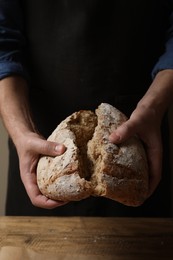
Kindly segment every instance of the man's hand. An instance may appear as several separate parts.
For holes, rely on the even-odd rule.
[[[29,197],[33,205],[39,207],[48,209],[52,209],[63,205],[67,203],[65,202],[56,201],[49,199],[43,195],[41,193],[37,185],[36,176],[36,169],[40,154],[44,155],[55,156],[60,155],[65,151],[65,147],[63,145],[48,141],[44,140],[42,137],[35,133],[28,133],[27,135],[21,136],[20,141],[17,146],[18,156],[19,156],[20,170],[21,178],[26,190]]]
[[[117,144],[123,142],[132,136],[136,135],[143,141],[148,161],[149,169],[149,190],[148,197],[152,194],[158,185],[161,179],[162,165],[162,147],[160,127],[161,119],[155,112],[154,110],[142,106],[138,106],[134,111],[131,116],[129,120],[128,120],[123,124],[114,132],[110,136],[110,141]]]
[[[54,156],[62,154],[65,150],[64,146],[44,140],[37,132],[31,116],[28,100],[28,90],[26,81],[22,78],[18,76],[12,76],[4,79],[0,81],[0,114],[3,120],[5,126],[17,150],[19,159],[20,169],[20,175],[28,195],[32,202],[35,206],[43,208],[50,209],[63,205],[66,202],[59,202],[51,200],[41,194],[37,185],[36,176],[36,168],[38,160],[41,155],[47,155]]]
[[[149,168],[149,190],[148,197],[152,194],[158,185],[161,179],[162,169],[162,149],[161,130],[160,128],[163,116],[173,100],[173,69],[167,70],[159,71],[152,83],[143,97],[139,102],[136,108],[132,114],[129,120],[119,127],[115,132],[110,135],[110,141],[114,143],[121,143],[127,139],[131,136],[136,135],[143,141],[145,148],[147,156]]]

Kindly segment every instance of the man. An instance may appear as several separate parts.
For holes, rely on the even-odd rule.
[[[159,0],[141,1],[104,1],[92,0],[78,1],[62,0],[58,1],[34,0],[23,1],[11,0],[0,0],[0,97],[0,112],[10,136],[9,173],[6,214],[11,215],[81,215],[124,216],[170,216],[171,209],[170,182],[170,172],[168,158],[168,127],[166,117],[166,112],[172,100],[173,92],[173,52],[172,25],[172,1]],[[150,189],[147,201],[140,208],[130,208],[104,198],[90,198],[83,201],[69,203],[52,201],[40,194],[36,182],[36,167],[40,154],[55,156],[64,153],[64,144],[51,143],[45,140],[60,121],[73,112],[82,109],[94,109],[102,102],[107,102],[113,105],[129,116],[129,120],[110,135],[110,142],[120,143],[136,133],[144,143],[146,149],[150,172]]]

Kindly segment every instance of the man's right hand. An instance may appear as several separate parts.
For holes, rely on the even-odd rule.
[[[32,202],[34,206],[50,209],[60,206],[65,204],[65,202],[59,202],[51,200],[41,194],[37,185],[36,176],[36,168],[40,155],[45,155],[56,156],[61,154],[65,151],[65,147],[56,143],[52,143],[47,141],[36,132],[35,127],[30,111],[28,100],[28,90],[26,81],[22,78],[18,76],[10,76],[12,77],[7,77],[0,81],[0,114],[3,120],[5,126],[17,150],[19,159],[20,169],[20,175],[28,195]]]
[[[36,172],[37,165],[40,155],[57,156],[62,154],[66,150],[65,146],[57,143],[44,140],[42,137],[35,133],[28,133],[26,136],[26,134],[20,138],[20,142],[18,142],[17,146],[17,150],[19,158],[20,172],[21,178],[27,193],[31,201],[34,206],[43,208],[48,209],[52,209],[62,205],[66,204],[66,202],[56,201],[49,199],[43,195],[41,193],[37,185]]]

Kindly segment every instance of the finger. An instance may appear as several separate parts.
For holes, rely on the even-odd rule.
[[[34,206],[37,207],[47,209],[53,209],[64,205],[68,203],[67,202],[55,201],[48,198],[40,194],[36,196],[32,199],[32,198],[31,196],[31,201]]]
[[[156,189],[159,183],[160,183],[162,171],[162,152],[161,147],[159,151],[159,149],[148,149],[147,153],[148,157],[149,173],[149,186],[148,197],[150,197]]]
[[[63,144],[61,144],[54,142],[49,141],[42,139],[38,139],[40,138],[36,139],[32,143],[31,151],[32,149],[33,151],[38,153],[39,154],[51,156],[55,156],[63,154],[65,152],[66,148]]]
[[[120,126],[113,132],[110,134],[109,138],[110,142],[115,143],[121,143],[125,141],[130,137],[134,135],[136,131],[135,125],[130,119],[124,123]]]
[[[55,201],[48,198],[41,194],[41,193],[37,185],[36,178],[36,177],[35,173],[25,173],[25,174],[22,179],[23,182],[27,193],[33,205],[37,207],[48,209],[52,209],[66,204],[68,202],[59,201]]]
[[[148,197],[149,195],[150,197],[157,187],[161,179],[162,175],[162,155],[163,151],[162,150],[162,146],[161,139],[154,140],[154,136],[153,139],[153,144],[150,144],[150,146],[146,146],[147,158],[148,158],[149,174],[149,188]]]

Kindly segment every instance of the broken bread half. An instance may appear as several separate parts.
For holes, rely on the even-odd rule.
[[[121,144],[115,145],[109,141],[109,135],[119,126],[128,119],[121,111],[109,104],[103,103],[96,109],[95,113],[89,110],[82,110],[74,113],[61,122],[47,140],[65,144],[67,149],[62,155],[54,157],[42,156],[39,161],[37,168],[37,181],[40,191],[46,196],[54,200],[69,201],[76,201],[81,200],[90,196],[103,196],[129,206],[139,206],[146,200],[148,191],[148,166],[145,151],[141,142],[137,137],[133,137]]]

